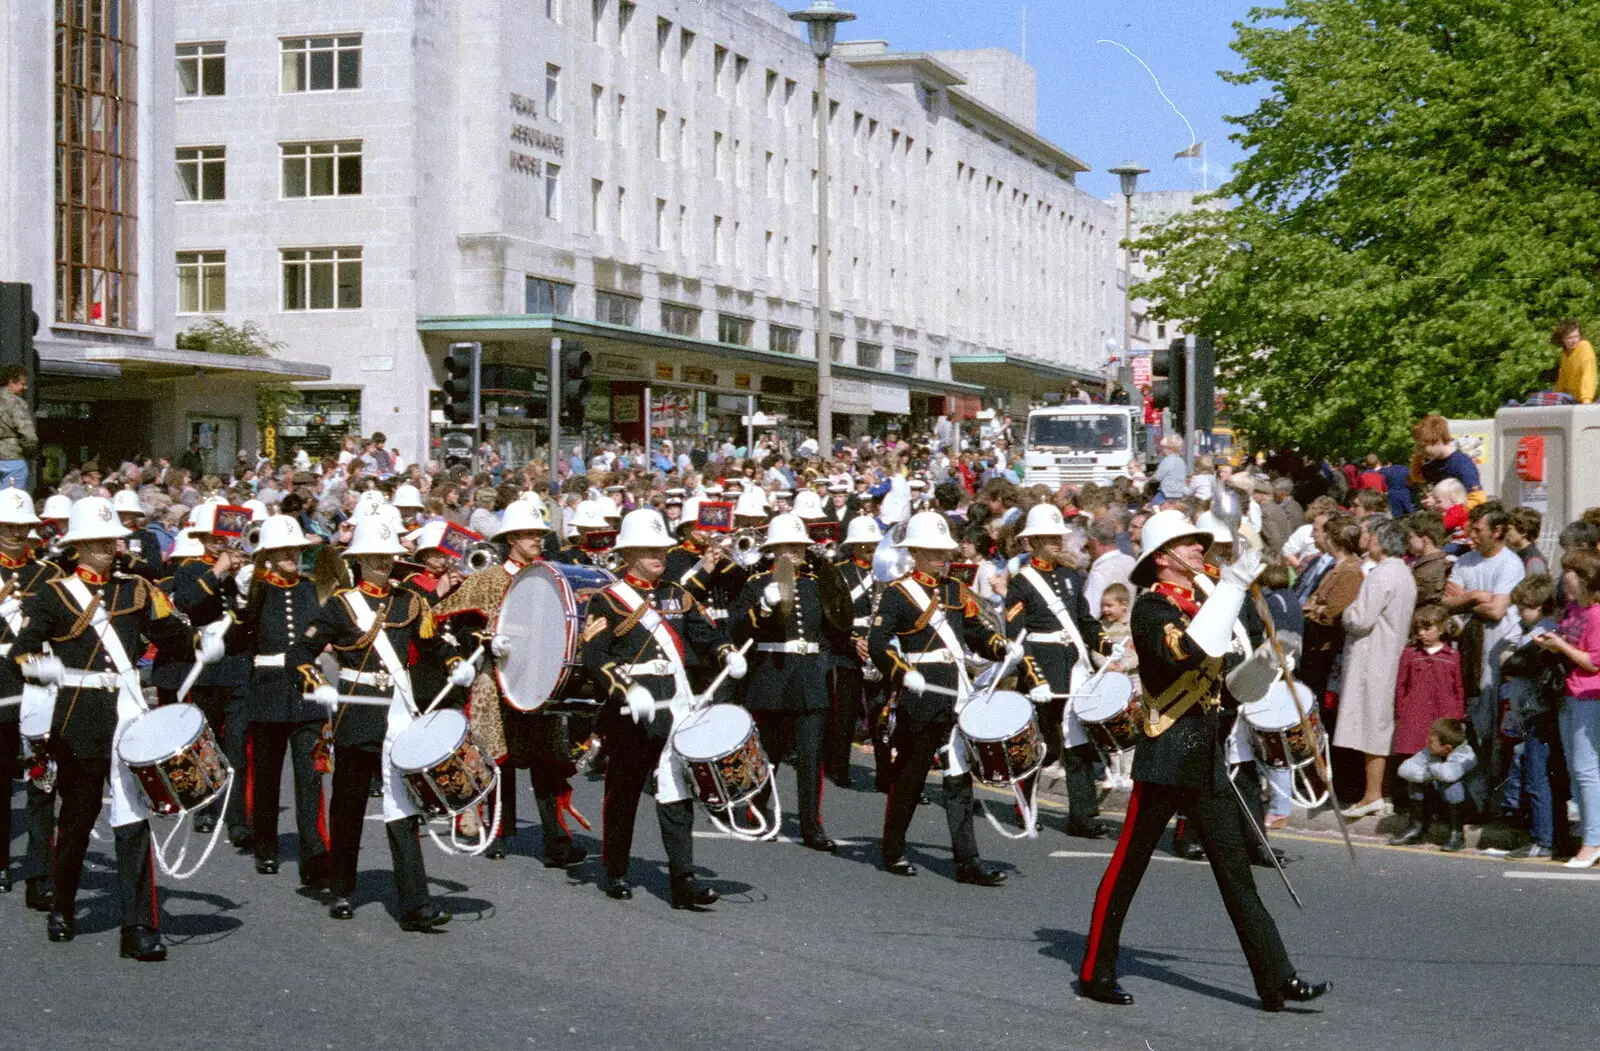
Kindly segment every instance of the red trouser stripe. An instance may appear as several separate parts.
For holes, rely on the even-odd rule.
[[[317,823],[317,830],[325,852],[331,851],[331,847],[326,805],[326,797],[319,776],[318,780]]]
[[[1143,786],[1141,782],[1135,782],[1127,804],[1123,827],[1114,853],[1097,891],[1095,907],[1080,977],[1085,981],[1092,981],[1106,916],[1130,842],[1134,835]]]
[[[253,827],[254,821],[255,799],[255,734],[248,734],[246,738],[244,800],[246,826]]]
[[[152,929],[159,929],[159,908],[157,897],[156,863],[152,844],[149,850],[149,870],[151,913],[151,920],[150,925]]]

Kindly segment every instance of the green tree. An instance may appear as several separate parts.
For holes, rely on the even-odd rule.
[[[271,339],[256,322],[247,320],[240,326],[231,325],[217,318],[207,318],[189,329],[177,334],[175,341],[176,349],[237,356],[268,357],[287,346],[282,342]],[[301,401],[300,391],[288,383],[263,383],[256,390],[257,428],[280,427],[286,407]]]
[[[1271,89],[1254,113],[1230,119],[1247,154],[1218,194],[1236,199],[1237,208],[1179,216],[1134,245],[1157,256],[1161,273],[1141,287],[1157,315],[1214,339],[1235,425],[1254,445],[1332,454],[1406,450],[1413,420],[1430,410],[1454,417],[1489,416],[1503,400],[1534,390],[1556,361],[1547,333],[1562,316],[1584,316],[1597,296],[1600,158],[1592,148],[1600,122],[1600,80],[1593,45],[1600,36],[1600,4],[1576,0],[1289,0],[1280,7],[1255,9],[1232,45],[1246,65],[1224,79]]]

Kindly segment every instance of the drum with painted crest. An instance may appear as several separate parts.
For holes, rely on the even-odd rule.
[[[1023,694],[1007,690],[996,690],[992,693],[977,696],[962,709],[957,720],[958,729],[967,751],[972,776],[987,784],[1000,786],[1013,785],[1036,773],[1042,765],[1046,748],[1036,720],[1034,706]]]
[[[403,778],[409,795],[419,808],[429,816],[455,815],[474,807],[494,789],[498,775],[497,768],[471,731],[467,716],[458,709],[437,709],[418,718],[396,736],[390,747],[390,759]]]
[[[510,652],[495,661],[495,674],[506,702],[518,711],[535,712],[553,699],[587,696],[593,692],[581,664],[581,635],[591,594],[617,582],[609,571],[593,566],[538,562],[521,569],[503,596],[494,631],[510,640]]]
[[[1082,725],[1086,736],[1108,757],[1132,750],[1141,736],[1142,722],[1142,704],[1135,692],[1130,677],[1122,672],[1109,671],[1099,675],[1088,691],[1074,696],[1071,709]]]
[[[133,718],[121,735],[117,747],[117,758],[130,769],[152,813],[169,816],[203,808],[224,792],[233,773],[202,711],[191,703],[165,705],[142,712]]]
[[[1296,694],[1291,696],[1287,684],[1280,680],[1272,685],[1263,699],[1239,709],[1252,731],[1256,756],[1269,767],[1291,772],[1293,785],[1292,798],[1296,804],[1313,810],[1327,802],[1329,790],[1318,771],[1317,757],[1320,753],[1326,763],[1329,756],[1329,741],[1320,720],[1312,691],[1302,683],[1295,683]],[[1302,707],[1307,718],[1303,727],[1300,716]]]
[[[731,704],[712,704],[686,716],[671,736],[671,748],[686,768],[696,796],[703,805],[714,813],[725,812],[750,801],[771,781],[771,768],[760,742],[753,718],[744,708]]]

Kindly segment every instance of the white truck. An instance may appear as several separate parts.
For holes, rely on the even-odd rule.
[[[1025,472],[1024,484],[1045,484],[1054,487],[1066,483],[1107,485],[1116,477],[1130,476],[1130,467],[1140,454],[1138,436],[1143,429],[1142,407],[1094,404],[1069,404],[1031,409],[1024,442]]]

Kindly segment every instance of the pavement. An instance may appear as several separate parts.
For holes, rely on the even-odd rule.
[[[870,792],[871,772],[859,755],[852,790],[828,786],[824,815],[842,850],[833,857],[801,848],[791,817],[785,842],[750,844],[719,837],[697,820],[697,863],[724,899],[706,913],[672,911],[653,809],[644,800],[635,837],[635,900],[615,903],[599,892],[597,859],[563,872],[542,868],[538,827],[524,826],[507,861],[445,857],[425,843],[432,889],[455,920],[439,934],[403,934],[387,912],[394,894],[376,801],[363,846],[363,879],[354,921],[328,920],[322,901],[299,891],[291,860],[275,878],[256,875],[250,857],[222,847],[195,879],[162,885],[163,924],[172,952],[163,965],[119,960],[109,837],[92,844],[76,942],[48,944],[42,915],[23,910],[21,887],[0,902],[0,1046],[24,1048],[440,1047],[629,1048],[1128,1048],[1469,1048],[1593,1046],[1593,1018],[1582,1008],[1600,976],[1595,940],[1600,874],[1359,842],[1353,868],[1339,839],[1314,831],[1275,834],[1306,908],[1297,911],[1270,870],[1254,870],[1300,973],[1335,982],[1331,996],[1278,1015],[1263,1014],[1207,866],[1157,854],[1126,925],[1120,973],[1138,1005],[1117,1009],[1077,999],[1070,989],[1097,885],[1114,843],[1067,838],[1060,805],[1045,798],[1039,838],[1005,841],[979,819],[979,844],[1012,878],[997,890],[956,885],[942,808],[918,808],[908,854],[923,870],[910,880],[877,869],[883,797]],[[598,820],[601,784],[579,779],[576,806]],[[795,796],[787,769],[778,781],[787,800]],[[598,836],[579,839],[597,853]]]

